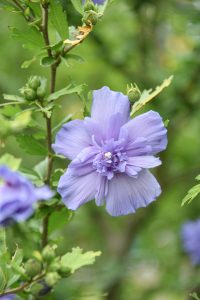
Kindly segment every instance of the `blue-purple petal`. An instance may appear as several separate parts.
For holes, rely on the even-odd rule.
[[[80,176],[85,175],[94,171],[93,162],[94,158],[97,153],[97,149],[94,147],[86,147],[88,148],[84,148],[70,164],[68,167],[68,173],[71,175],[76,176]]]
[[[14,300],[15,296],[15,294],[8,294],[10,295],[0,296],[0,300]]]
[[[91,144],[91,137],[86,129],[84,125],[84,121],[80,120],[75,120],[70,122],[69,122],[64,125],[63,126],[58,133],[57,133],[55,142],[52,146],[52,147],[56,154],[62,155],[70,159],[74,159],[84,148],[90,146]]]
[[[109,182],[108,189],[108,194],[106,200],[106,209],[110,215],[115,216],[126,215],[135,212],[138,208],[147,206],[159,196],[161,192],[160,186],[155,178],[148,170],[143,170],[139,173],[137,178],[132,178],[124,174],[116,174],[113,179]]]
[[[100,176],[99,174],[99,181],[97,191],[95,195],[95,201],[97,206],[100,206],[104,204],[105,202],[108,191],[108,179],[104,176]]]
[[[145,155],[153,155],[157,153],[166,149],[167,143],[167,131],[162,120],[162,119],[158,113],[153,111],[148,112],[140,115],[136,117],[123,126],[121,130],[120,137],[126,136],[128,140],[127,149],[126,148],[128,156]],[[143,145],[137,149],[133,149],[134,144],[137,139],[141,139]]]
[[[128,97],[119,92],[111,91],[108,87],[104,87],[102,88],[94,91],[93,94],[93,102],[91,111],[91,115],[92,119],[96,120],[101,126],[103,134],[104,134],[105,138],[110,127],[110,122],[112,115],[114,115],[118,113],[122,115],[120,116],[121,120],[121,126],[126,123],[129,119],[130,111],[130,103]]]
[[[184,224],[182,228],[182,232],[181,232],[184,250],[186,251],[189,256],[193,265],[199,265],[200,263],[200,219],[198,219],[194,221],[189,221]]]
[[[134,178],[137,174],[139,172],[143,169],[148,169],[156,167],[160,165],[161,165],[161,160],[160,162],[159,158],[152,156],[137,156],[135,157],[129,157],[127,161],[126,168],[126,174],[132,177],[133,176]]]
[[[104,4],[105,0],[92,0],[94,3],[95,4],[101,5]],[[84,4],[86,0],[82,0],[83,5]]]
[[[5,166],[0,166],[0,177],[3,181],[0,187],[0,225],[3,226],[8,225],[15,221],[20,222],[25,220],[33,214],[34,210],[34,205],[36,201],[43,199],[47,199],[51,198],[53,194],[48,187],[44,186],[44,187],[37,188],[26,178],[22,174],[15,172],[11,170]]]
[[[72,210],[76,210],[77,208],[91,200],[93,200],[95,196],[97,188],[98,178],[98,177],[95,172],[92,172],[86,175],[82,176],[72,176],[68,171],[62,176],[61,176],[58,187],[58,191],[61,196],[63,201],[68,208]]]

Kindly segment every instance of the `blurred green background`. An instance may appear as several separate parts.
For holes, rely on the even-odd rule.
[[[170,0],[116,0],[107,10],[102,20],[88,39],[72,52],[84,57],[85,63],[73,62],[68,68],[63,65],[60,69],[57,81],[57,89],[66,86],[71,79],[77,83],[86,83],[90,89],[97,89],[105,85],[114,90],[125,92],[127,83],[136,82],[140,89],[148,89],[160,84],[164,78],[174,75],[174,79],[170,87],[157,97],[145,110],[153,109],[159,112],[165,120],[169,118],[168,133],[169,144],[166,151],[160,155],[163,163],[155,172],[164,192],[158,200],[146,208],[138,210],[136,214],[117,218],[110,217],[103,208],[97,208],[93,202],[80,208],[75,215],[72,222],[68,224],[60,231],[54,232],[54,237],[60,243],[59,252],[65,252],[75,246],[79,246],[85,250],[102,250],[102,255],[93,266],[83,269],[73,276],[64,280],[58,284],[53,294],[45,299],[71,300],[75,299],[92,300],[189,300],[189,293],[200,286],[199,271],[192,266],[181,245],[180,231],[183,221],[199,218],[199,199],[181,208],[181,201],[190,187],[194,185],[194,177],[199,174],[200,156],[200,34],[200,1]],[[8,26],[15,26],[23,30],[25,23],[20,16],[1,11],[0,16],[0,93],[14,93],[25,84],[28,75],[48,75],[48,70],[35,63],[28,69],[20,69],[21,65],[25,59],[30,59],[32,54],[11,38]],[[74,96],[68,96],[61,101],[62,107],[58,108],[54,118],[54,123],[59,122],[65,115],[76,112],[73,118],[82,117],[82,103]],[[30,159],[28,155],[22,153],[16,142],[14,137],[8,137],[2,153],[6,151],[18,157],[23,157],[23,165],[30,167],[40,159],[37,157]],[[80,24],[80,18],[73,10],[70,4],[67,0],[70,24]],[[19,239],[18,243],[27,249],[27,253],[33,246],[32,236],[28,233],[25,241]],[[34,234],[34,224],[32,229]]]

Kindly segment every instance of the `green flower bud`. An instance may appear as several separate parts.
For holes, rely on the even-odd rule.
[[[43,99],[45,97],[46,93],[46,91],[44,87],[39,87],[37,90],[37,94],[38,98]]]
[[[60,278],[60,277],[57,272],[49,272],[51,273],[47,273],[47,275],[45,277],[45,281],[49,287],[53,287],[58,281]]]
[[[48,270],[52,272],[55,272],[59,270],[61,266],[59,261],[55,261],[57,260],[54,261],[49,265]]]
[[[44,260],[49,263],[50,262],[54,259],[56,255],[55,252],[55,247],[48,245],[43,249],[42,254]]]
[[[89,26],[93,25],[97,25],[96,24],[99,18],[97,13],[94,11],[88,11],[90,12],[86,12],[84,13],[82,21],[87,25]]]
[[[26,87],[22,89],[21,92],[26,100],[28,101],[32,101],[35,100],[37,96],[35,91],[33,89]]]
[[[32,278],[33,277],[37,275],[41,272],[42,268],[42,264],[38,261],[34,259],[31,259],[26,262],[24,267],[25,269],[26,274]]]
[[[38,88],[41,84],[40,78],[37,76],[33,76],[29,78],[28,82],[28,86],[33,89],[35,90],[39,89]]]
[[[58,272],[61,276],[62,277],[68,277],[71,273],[71,269],[68,267],[62,265],[59,270]]]
[[[141,93],[137,85],[135,84],[133,85],[132,83],[129,87],[127,84],[127,95],[131,103],[133,103],[139,100],[141,95]]]
[[[86,0],[84,6],[84,12],[92,10],[96,11],[95,10],[96,8],[94,2],[91,0]]]
[[[30,291],[30,292],[33,296],[37,296],[35,297],[39,296],[41,291],[43,290],[44,286],[40,283],[35,283],[31,286]]]

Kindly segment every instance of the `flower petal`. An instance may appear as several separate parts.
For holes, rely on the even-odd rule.
[[[67,170],[67,172],[62,176],[61,176],[58,187],[58,191],[61,196],[63,201],[68,208],[72,210],[75,210],[80,206],[84,204],[89,201],[94,199],[97,189],[98,177],[96,173],[97,172],[93,172],[83,176],[78,176],[80,177],[70,175]]]
[[[105,136],[106,134],[110,124],[110,120],[111,116],[117,113],[121,113],[121,125],[125,124],[129,119],[130,111],[130,105],[128,97],[119,92],[111,91],[108,87],[104,87],[102,88],[94,91],[93,94],[93,103],[91,111],[91,116],[94,120],[98,121],[101,126],[103,132]]]
[[[153,111],[148,112],[143,114],[136,117],[123,126],[120,133],[120,137],[126,136],[128,140],[127,149],[127,154],[130,156],[144,155],[151,154],[155,154],[165,149],[167,145],[167,131],[162,120],[162,119],[158,113]],[[135,144],[139,138],[142,145],[135,150]]]
[[[115,216],[125,215],[136,212],[134,211],[141,207],[145,207],[153,201],[160,195],[161,191],[159,184],[155,178],[148,170],[143,170],[139,173],[137,178],[132,178],[124,174],[116,174],[113,179],[109,182],[108,189],[108,193],[106,201],[106,209],[110,215]]]
[[[107,195],[108,189],[108,181],[106,176],[103,176],[99,175],[99,179],[98,188],[97,192],[95,196],[95,201],[97,206],[100,206],[104,204],[106,195]]]
[[[64,125],[63,126],[57,134],[56,137],[55,144],[52,145],[53,150],[58,154],[64,155],[70,159],[74,159],[81,151],[82,149],[91,145],[91,138],[84,126],[84,121],[80,120],[76,120],[69,122]]]
[[[142,169],[146,169],[153,168],[160,165],[161,163],[161,161],[157,158],[153,156],[137,156],[135,157],[129,157],[127,161],[126,168],[125,173],[126,171],[126,174],[132,177],[135,177],[137,173],[139,173]]]
[[[43,186],[35,188],[35,201],[40,200],[46,200],[50,199],[54,196],[55,192],[51,191],[49,187],[46,185]]]
[[[90,135],[90,136],[94,136],[94,140],[99,144],[97,145],[101,145],[102,141],[104,138],[101,127],[100,123],[93,119],[88,117],[87,116],[84,120],[84,125]]]
[[[95,156],[98,152],[98,149],[94,147],[86,147],[88,148],[84,148],[70,164],[68,167],[68,173],[71,175],[76,176],[80,176],[85,175],[94,171],[93,162]]]

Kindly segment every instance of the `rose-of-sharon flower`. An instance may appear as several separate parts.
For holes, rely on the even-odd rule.
[[[103,205],[106,202],[106,210],[113,216],[124,215],[134,213],[137,208],[148,206],[161,192],[160,186],[153,175],[147,170],[161,164],[160,160],[153,155],[165,149],[167,144],[166,129],[159,114],[153,111],[145,113],[130,120],[130,105],[128,97],[121,93],[112,91],[108,87],[104,87],[93,92],[93,103],[91,111],[91,118],[86,118],[83,120],[74,120],[64,125],[57,135],[53,148],[56,153],[63,155],[72,160],[65,174],[60,178],[58,190],[64,202],[69,209],[75,210],[83,204],[95,198],[97,206]]]
[[[0,296],[0,300],[14,300],[15,296],[14,294],[9,294],[11,295]]]
[[[92,0],[94,4],[96,4],[100,5],[104,3],[106,1],[104,0]],[[83,0],[83,2],[82,0],[83,4],[87,1]]]
[[[31,182],[19,173],[12,171],[5,166],[0,166],[0,226],[4,226],[9,224],[13,221],[20,222],[25,220],[33,214],[34,208],[34,204],[39,200],[47,200],[53,196],[53,192],[46,186],[35,188]]]
[[[190,258],[192,263],[195,265],[200,264],[200,219],[199,219],[195,221],[190,221],[185,223],[182,228],[182,232],[181,232],[184,250],[186,251]]]

